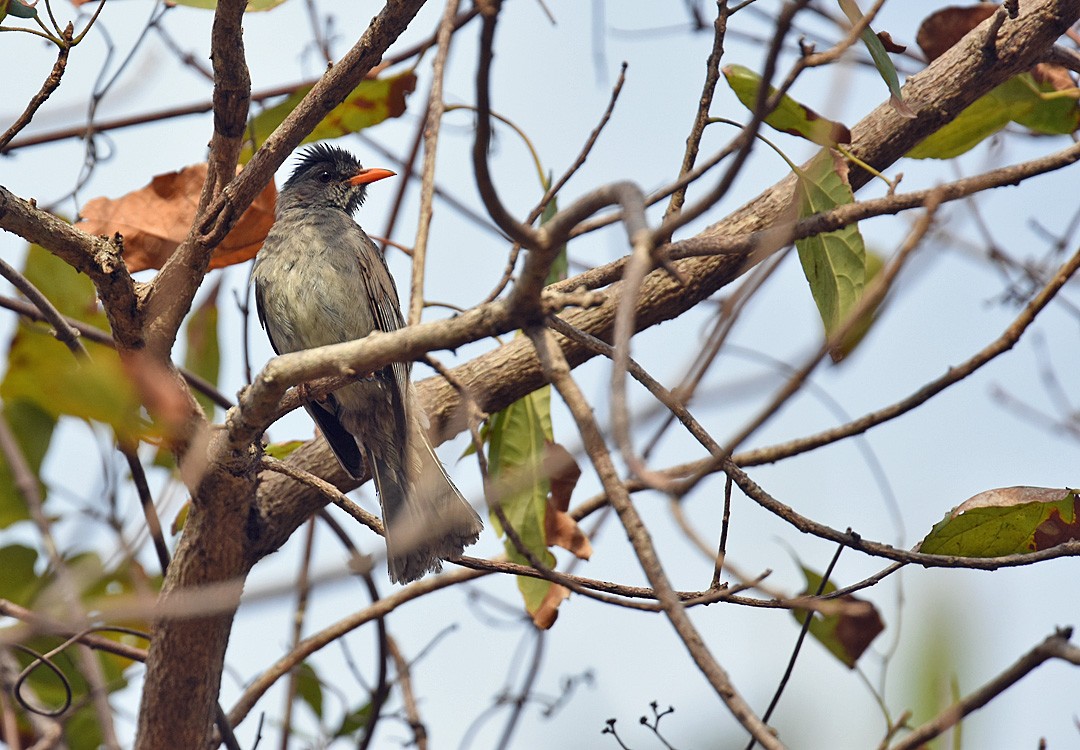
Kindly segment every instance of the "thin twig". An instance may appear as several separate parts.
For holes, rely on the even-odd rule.
[[[695,662],[718,695],[742,726],[764,746],[776,750],[785,747],[756,715],[734,687],[727,673],[715,659],[679,601],[660,563],[648,532],[618,477],[588,402],[571,376],[569,365],[551,333],[545,329],[530,328],[526,331],[535,347],[546,377],[559,392],[574,418],[592,463],[625,529],[640,563],[666,615]]]
[[[443,80],[460,0],[448,0],[437,34],[437,47],[433,68],[424,128],[424,158],[423,162],[418,226],[413,251],[408,324],[419,323],[424,305],[424,283],[427,251],[433,211],[433,193],[438,142],[441,123],[445,107],[443,99]]]
[[[924,747],[928,742],[956,724],[966,716],[985,705],[1049,659],[1056,658],[1080,667],[1080,649],[1069,643],[1072,633],[1071,627],[1057,631],[1035,647],[1007,669],[975,691],[947,708],[927,723],[919,727],[894,746],[890,750],[913,750]]]

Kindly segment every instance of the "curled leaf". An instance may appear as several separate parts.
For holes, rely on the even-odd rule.
[[[834,146],[840,143],[851,143],[851,131],[843,124],[823,117],[811,109],[785,94],[776,107],[764,120],[770,126],[780,131],[799,136],[823,146]],[[757,103],[758,93],[762,83],[761,77],[750,69],[740,65],[730,65],[723,68],[723,73],[729,85],[742,104],[752,111]],[[769,86],[769,96],[775,95],[775,89]]]
[[[569,597],[570,591],[561,585],[550,583],[544,596],[538,607],[530,613],[533,621],[537,628],[544,630],[550,629],[557,618],[559,605]]]

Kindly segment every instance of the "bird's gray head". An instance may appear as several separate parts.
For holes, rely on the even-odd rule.
[[[354,155],[340,148],[321,143],[303,150],[299,163],[283,186],[278,198],[277,209],[279,213],[289,208],[327,207],[338,208],[352,215],[364,201],[367,184],[395,174],[387,170],[376,168],[364,169]]]

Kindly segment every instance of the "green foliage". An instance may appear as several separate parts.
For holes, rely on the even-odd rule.
[[[63,675],[63,680],[52,670],[39,663],[29,674],[25,683],[29,694],[34,696],[33,705],[46,710],[59,711],[70,705],[63,717],[65,744],[72,750],[96,750],[102,741],[101,732],[93,706],[89,699],[90,686],[83,674],[74,646],[70,645],[49,657]],[[72,585],[82,608],[87,611],[106,610],[111,600],[141,593],[154,596],[160,587],[160,579],[149,578],[138,564],[128,561],[109,571],[96,553],[83,553],[65,560],[66,578]],[[0,549],[0,595],[30,608],[43,615],[56,614],[69,615],[71,608],[69,589],[58,581],[54,570],[38,576],[34,571],[36,552],[24,547],[11,546]],[[126,671],[133,663],[130,659],[103,651],[92,651],[90,657],[98,661],[107,691],[114,692],[127,686]],[[64,639],[51,635],[37,635],[21,643],[37,654],[47,654],[61,645]],[[146,641],[127,634],[104,630],[99,635],[124,643],[146,647]],[[149,622],[129,620],[118,624],[146,632],[150,629]],[[30,665],[34,656],[14,650],[21,668]]]
[[[217,303],[220,284],[220,279],[214,285],[206,299],[194,311],[189,318],[186,328],[186,348],[184,364],[185,368],[217,386],[220,370],[220,347],[218,335],[218,307]],[[215,403],[206,395],[195,391],[195,397],[209,419],[213,419]]]
[[[35,566],[37,559],[37,551],[21,545],[10,545],[0,548],[0,597],[22,606],[27,606],[38,586]]]
[[[556,560],[548,549],[545,530],[550,481],[543,464],[547,441],[553,441],[550,408],[550,386],[544,386],[497,413],[489,420],[488,441],[489,472],[496,496],[508,521],[529,550],[546,565],[553,566]],[[518,576],[518,585],[530,614],[537,612],[551,585],[549,581]],[[509,537],[504,542],[507,554],[512,561],[526,565],[531,564]],[[500,534],[505,533],[493,511],[491,517],[493,525]]]
[[[321,719],[323,715],[323,694],[321,681],[314,668],[307,662],[302,662],[295,672],[297,694],[304,703],[310,708],[317,718]]]
[[[341,724],[332,736],[334,738],[351,736],[360,730],[366,728],[371,719],[372,706],[370,702],[366,702],[349,711],[344,717]]]
[[[813,612],[793,608],[792,614],[800,624],[804,624],[807,617],[811,618],[808,628],[809,634],[826,647],[829,652],[850,669],[854,668],[857,661],[884,627],[875,608],[867,602],[851,596],[846,596],[836,600],[837,609],[833,612],[823,611]],[[820,574],[805,566],[801,566],[807,584],[804,595],[825,595],[837,591],[836,585],[830,581],[824,582]]]
[[[399,117],[405,110],[405,97],[415,89],[416,77],[412,70],[385,78],[363,80],[342,103],[330,111],[322,121],[302,140],[301,144],[336,138],[370,127],[392,117]],[[254,152],[300,103],[312,88],[308,86],[300,88],[280,103],[265,110],[251,120],[247,129],[248,140],[240,155],[240,163],[246,163]]]
[[[35,478],[39,476],[41,464],[48,449],[57,420],[34,403],[24,400],[15,400],[4,404],[3,415],[14,436],[22,455]],[[16,522],[30,518],[29,511],[22,493],[16,487],[9,463],[5,460],[0,463],[0,530]],[[0,384],[0,395],[4,385]],[[43,490],[43,486],[39,481],[39,488]]]
[[[266,455],[279,460],[283,460],[307,442],[303,440],[290,440],[267,445],[263,451]]]
[[[907,105],[903,103],[901,89],[896,69],[880,37],[868,26],[860,33],[860,38],[871,57],[880,76],[887,86],[894,103],[894,107],[906,116],[915,116]],[[838,0],[839,5],[852,24],[859,23],[864,17],[854,0]]]
[[[786,94],[780,100],[776,108],[764,118],[764,122],[779,131],[799,136],[818,144],[827,147],[850,142],[851,134],[847,127],[842,124],[823,117]],[[758,74],[741,65],[731,65],[723,67],[723,73],[729,85],[742,104],[752,111],[756,108],[758,93],[763,80]],[[769,96],[773,96],[777,91],[770,85]]]
[[[0,388],[5,414],[32,470],[36,476],[49,445],[58,417],[66,415],[110,424],[121,436],[134,437],[146,431],[139,410],[139,401],[117,354],[111,348],[84,341],[91,360],[80,362],[66,346],[55,339],[48,326],[21,320],[9,344],[6,370]],[[106,330],[109,326],[105,315],[98,309],[95,290],[89,279],[39,246],[30,246],[24,270],[25,277],[51,301],[62,314]],[[5,462],[0,468],[0,528],[27,517],[23,499],[13,486],[10,469]]]
[[[857,225],[852,224],[834,231],[823,233],[796,241],[799,258],[824,325],[826,335],[831,336],[848,316],[857,303],[866,283],[867,264],[865,246]],[[795,169],[797,175],[796,200],[799,218],[804,218],[854,201],[853,194],[847,178],[844,162],[830,150],[824,149],[812,160],[805,170]]]
[[[1037,84],[1030,73],[1024,73],[1003,83],[971,104],[949,123],[925,139],[906,155],[912,159],[949,159],[963,154],[1010,123],[1015,122],[1041,134],[1070,134],[1080,127],[1080,111],[1077,107],[1075,92],[1057,92],[1049,83]]]
[[[21,0],[0,0],[0,23],[8,15],[20,18],[33,18],[37,16],[37,9]]]
[[[1013,554],[1022,554],[1050,548],[1067,541],[1080,540],[1080,495],[1075,491],[1063,491],[1060,500],[1044,502],[1039,501],[997,506],[973,507],[957,515],[952,514],[936,524],[920,545],[919,550],[928,554],[980,557],[996,557]]]
[[[865,337],[876,320],[883,300],[879,300],[871,308],[866,310],[853,325],[839,343],[829,351],[834,362],[839,362],[853,352]],[[865,255],[866,267],[865,287],[869,285],[884,267],[884,260],[878,253],[867,250]]]

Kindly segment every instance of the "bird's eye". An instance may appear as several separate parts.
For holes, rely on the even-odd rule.
[[[324,170],[319,173],[318,176],[319,181],[323,183],[328,183],[332,180],[332,176],[330,172]]]

